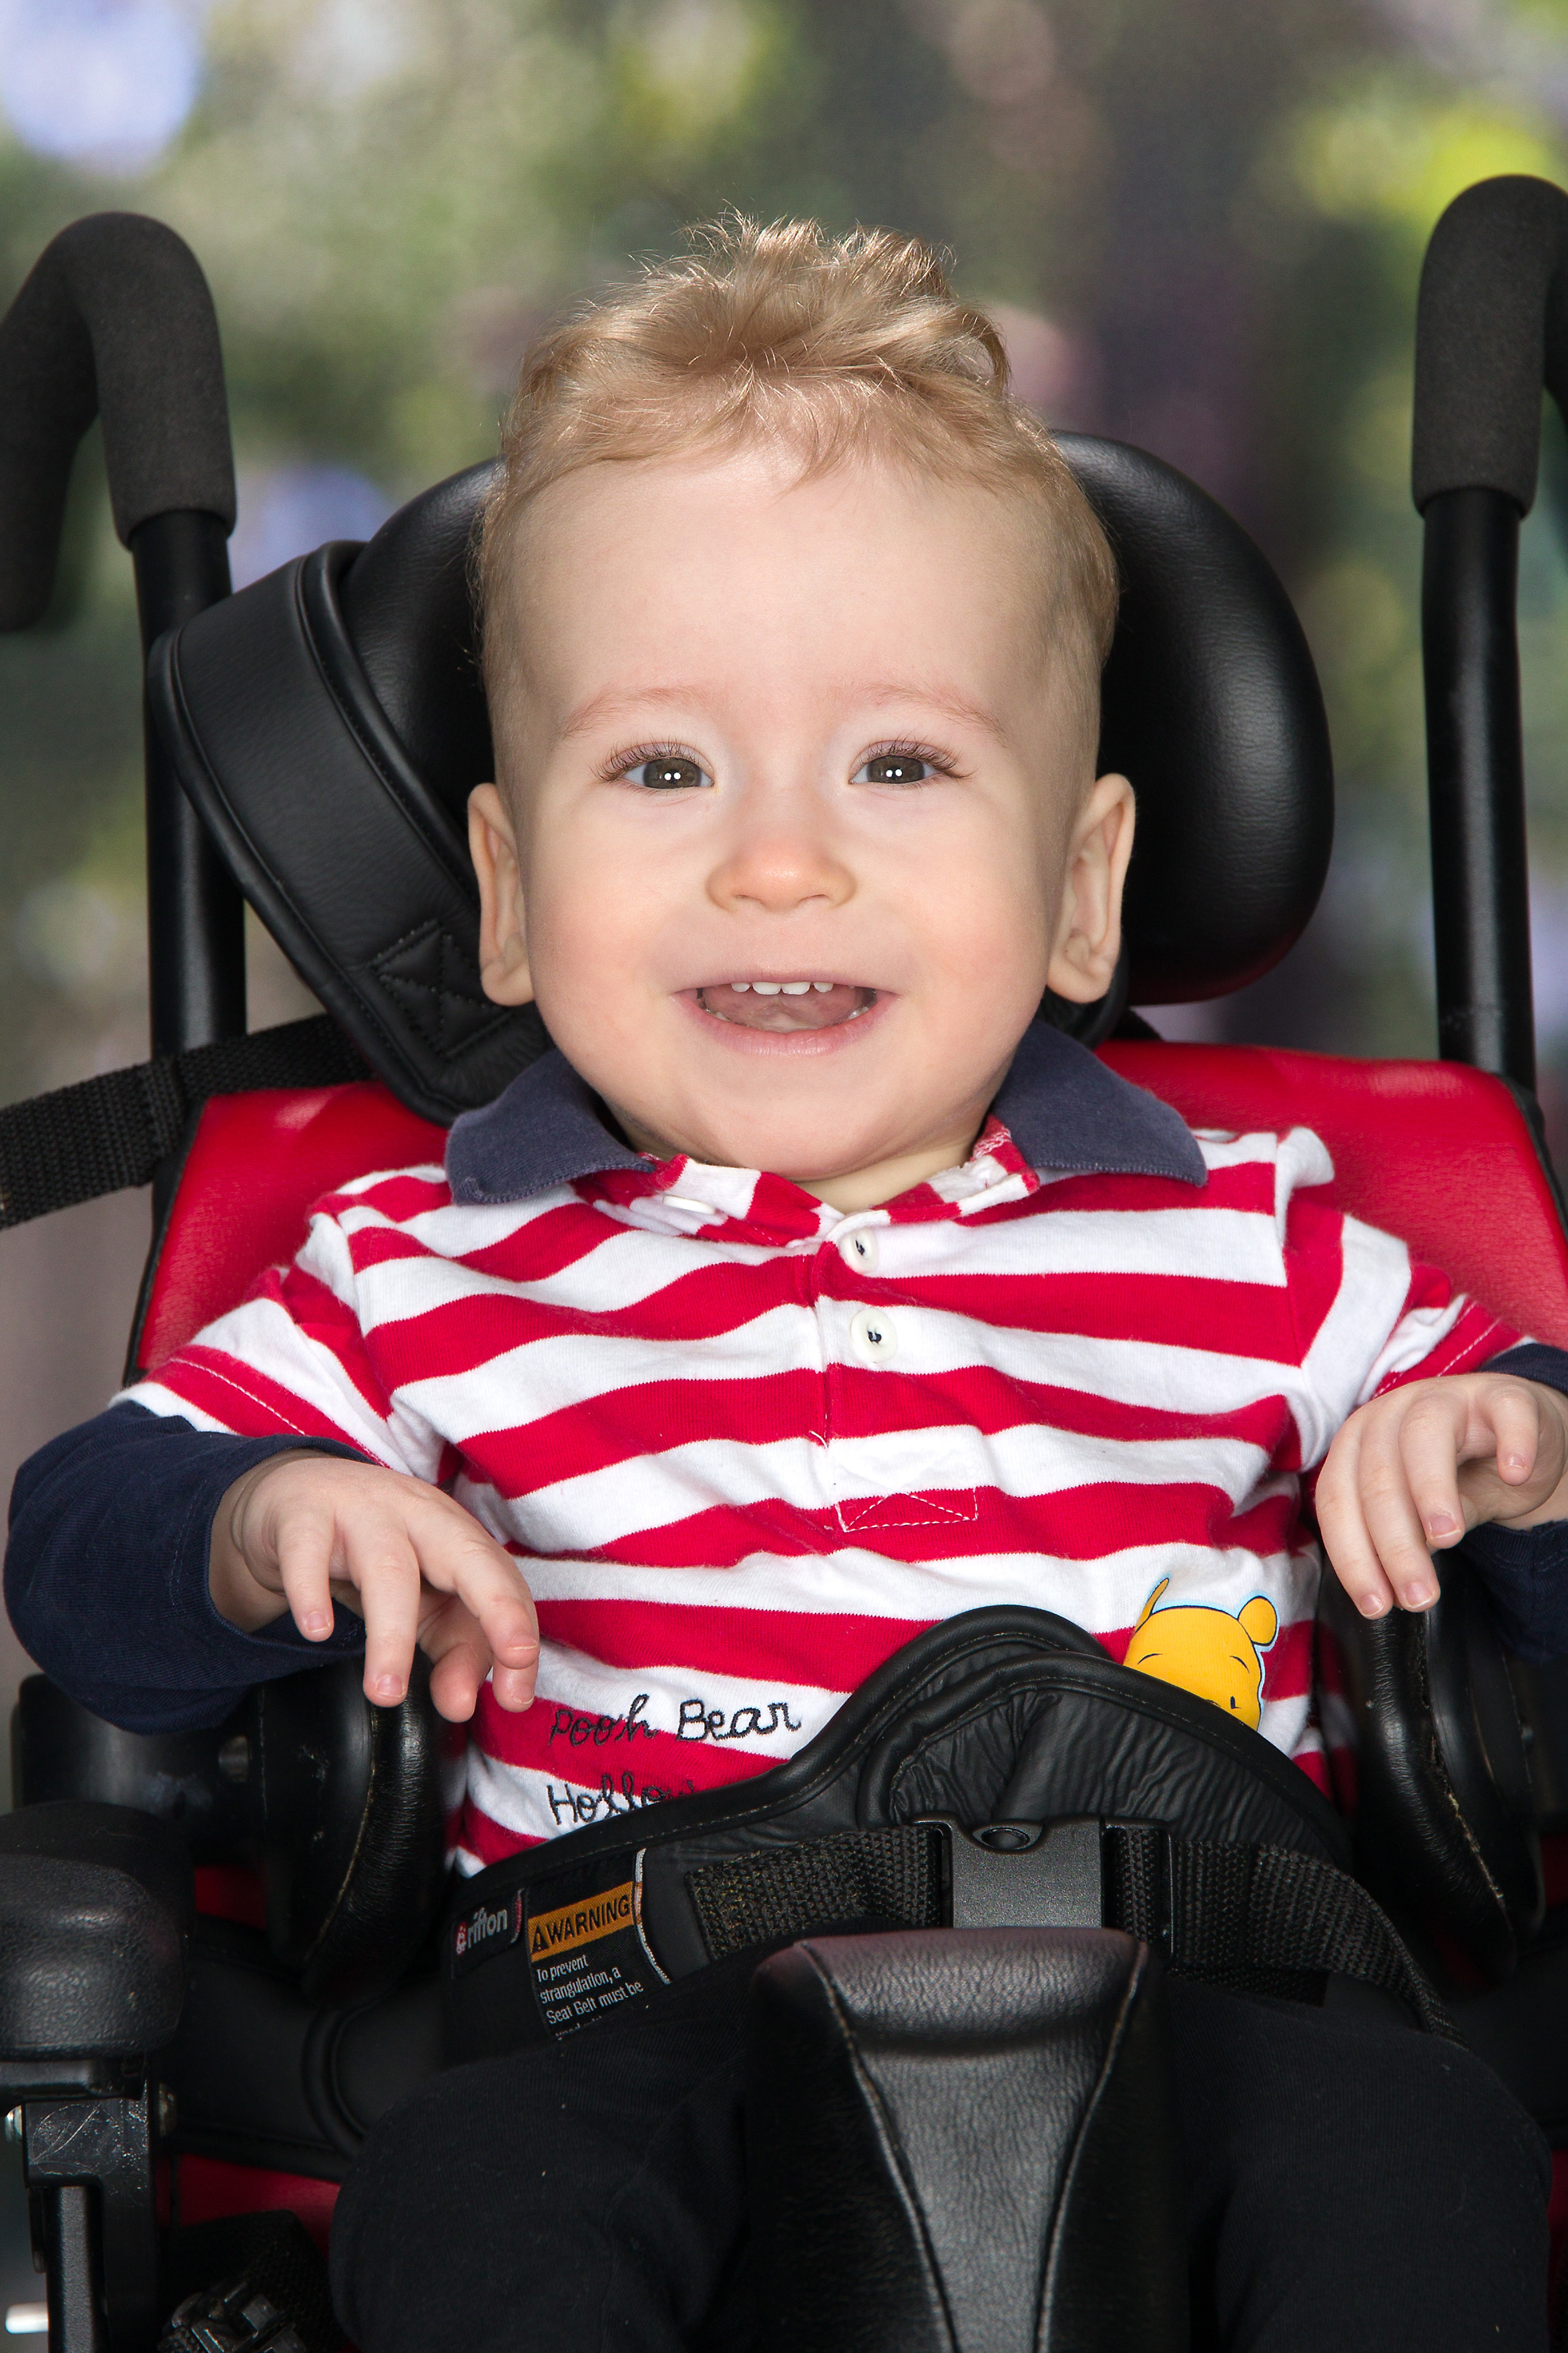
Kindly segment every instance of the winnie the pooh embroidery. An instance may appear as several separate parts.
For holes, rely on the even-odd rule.
[[[1171,1581],[1163,1577],[1147,1599],[1123,1663],[1198,1695],[1255,1730],[1260,1723],[1263,1652],[1276,1641],[1279,1619],[1272,1604],[1261,1595],[1248,1599],[1237,1616],[1208,1605],[1175,1605],[1157,1610],[1156,1606]]]

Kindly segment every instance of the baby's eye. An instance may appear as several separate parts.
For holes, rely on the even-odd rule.
[[[712,779],[696,761],[683,754],[661,754],[642,759],[621,772],[628,782],[651,790],[677,790],[711,785]]]
[[[906,786],[920,783],[944,772],[931,755],[896,749],[878,753],[865,760],[849,780],[855,784]]]

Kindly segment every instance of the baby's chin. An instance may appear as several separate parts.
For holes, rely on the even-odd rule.
[[[777,1102],[751,1117],[737,1116],[733,1106],[711,1105],[707,1116],[689,1104],[684,1117],[657,1126],[626,1112],[617,1112],[619,1123],[634,1145],[665,1158],[682,1152],[697,1162],[718,1166],[758,1169],[815,1191],[853,1179],[869,1171],[939,1148],[910,1129],[907,1105],[889,1108],[886,1121],[864,1117],[849,1125],[843,1118],[826,1117],[818,1107],[792,1115]],[[964,1156],[956,1148],[943,1158],[954,1163]]]

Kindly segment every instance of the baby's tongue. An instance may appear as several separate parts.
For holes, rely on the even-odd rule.
[[[873,1001],[875,992],[851,984],[835,984],[826,990],[814,984],[803,994],[768,993],[752,985],[742,990],[722,983],[698,990],[699,1002],[713,1016],[741,1026],[775,1031],[814,1030],[840,1024]]]

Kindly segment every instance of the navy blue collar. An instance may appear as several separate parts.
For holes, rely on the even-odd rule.
[[[1207,1180],[1204,1158],[1181,1116],[1155,1097],[1121,1079],[1081,1045],[1038,1020],[1026,1030],[992,1108],[1029,1165],[1038,1172],[1153,1176],[1201,1186]],[[552,1050],[519,1075],[492,1104],[459,1116],[450,1132],[445,1165],[455,1202],[481,1206],[523,1201],[586,1176],[618,1168],[651,1169],[653,1159],[637,1154],[610,1129],[598,1099],[558,1050]]]

